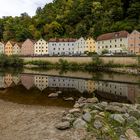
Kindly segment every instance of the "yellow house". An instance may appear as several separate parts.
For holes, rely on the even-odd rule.
[[[13,47],[15,43],[11,41],[8,41],[5,46],[4,51],[7,56],[8,54],[8,56],[13,54]]]
[[[86,39],[86,50],[85,48],[86,52],[96,52],[96,41],[91,37],[90,37]]]

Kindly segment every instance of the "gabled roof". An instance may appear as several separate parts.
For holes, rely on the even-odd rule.
[[[13,41],[6,41],[8,42],[6,44],[9,42],[13,45],[11,46],[13,46],[17,43]]]
[[[52,38],[48,41],[51,42],[74,42],[78,39],[70,38]]]
[[[21,49],[22,43],[23,42],[17,42],[16,44],[15,42],[15,46],[17,44]]]
[[[118,31],[120,32],[116,32],[103,34],[97,37],[97,41],[107,40],[121,38],[127,38],[129,34],[127,31]]]

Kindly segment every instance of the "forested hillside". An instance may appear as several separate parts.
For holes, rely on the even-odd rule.
[[[122,30],[126,30],[130,32],[134,29],[140,30],[140,0],[54,0],[54,3],[46,4],[44,8],[37,8],[35,17],[30,17],[27,13],[23,13],[20,17],[3,17],[0,21],[0,39],[4,41],[10,40],[19,41],[23,41],[27,38],[38,39],[41,37],[45,38],[46,40],[53,37],[75,37],[77,38],[81,36],[85,37],[90,36],[96,37],[103,33]]]

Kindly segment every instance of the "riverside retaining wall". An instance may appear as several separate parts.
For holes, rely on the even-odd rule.
[[[21,57],[23,58],[25,62],[39,60],[48,61],[54,63],[58,62],[61,58],[62,59],[69,61],[67,62],[70,62],[85,63],[92,62],[92,59],[95,59],[91,57]],[[107,62],[113,61],[114,64],[120,64],[129,65],[129,64],[133,65],[138,64],[138,57],[100,57],[100,60],[101,58],[104,62],[105,63],[109,63]]]

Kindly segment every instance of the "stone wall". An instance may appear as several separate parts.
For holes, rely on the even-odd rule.
[[[63,59],[68,61],[69,62],[85,63],[91,62],[92,61],[92,57],[22,57],[24,60],[26,62],[34,60],[39,60],[48,61],[54,63],[59,61],[59,59]],[[107,62],[113,61],[115,65],[116,64],[123,64],[127,65],[132,64],[130,65],[135,64],[137,64],[138,63],[137,58],[138,57],[100,57],[100,60],[101,58],[104,62],[105,63],[109,63]]]

